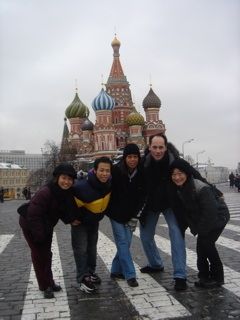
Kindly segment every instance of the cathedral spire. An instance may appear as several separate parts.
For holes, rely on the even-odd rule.
[[[64,125],[62,137],[61,146],[61,152],[63,152],[69,149],[69,140],[68,142],[69,134],[69,130],[67,124],[67,119],[65,116],[64,121]]]
[[[106,90],[109,95],[114,99],[115,103],[113,110],[113,122],[115,126],[116,130],[116,144],[118,148],[124,147],[127,141],[128,133],[128,126],[125,121],[125,120],[128,115],[132,110],[133,105],[130,87],[129,83],[123,71],[119,57],[120,56],[119,51],[121,44],[117,37],[115,33],[115,37],[111,43],[113,50],[113,61],[110,73],[108,80],[106,84]]]
[[[111,44],[111,45],[113,49],[113,57],[114,57],[111,70],[110,72],[109,79],[111,78],[116,79],[120,79],[124,78],[125,82],[126,81],[121,64],[119,57],[120,57],[119,51],[121,44],[119,40],[117,38],[115,33],[115,36]]]

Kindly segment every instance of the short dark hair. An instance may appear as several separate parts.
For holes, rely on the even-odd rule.
[[[165,135],[162,133],[156,133],[158,134],[154,134],[149,137],[149,144],[150,146],[154,137],[162,137],[164,140],[165,146],[167,146],[168,142],[166,135]]]
[[[95,159],[94,164],[94,166],[93,166],[95,170],[97,170],[99,165],[99,163],[106,163],[110,164],[110,168],[112,171],[112,162],[110,158],[105,156]]]

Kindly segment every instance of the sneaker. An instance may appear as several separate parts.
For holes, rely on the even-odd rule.
[[[136,279],[137,278],[131,278],[127,280],[128,285],[131,287],[137,287],[139,285]]]
[[[58,292],[62,290],[62,287],[61,286],[54,283],[55,284],[51,286],[53,292]]]
[[[110,276],[111,279],[125,279],[124,275],[120,273],[111,273]]]
[[[53,288],[49,287],[45,290],[44,289],[43,295],[44,293],[44,298],[46,299],[50,299],[54,298],[54,294],[52,289]]]
[[[177,291],[183,291],[187,289],[187,286],[186,279],[180,278],[175,278],[175,282],[174,289]]]
[[[83,278],[81,283],[80,284],[80,290],[86,293],[92,293],[96,291],[96,288],[92,282],[90,276],[88,276]]]
[[[143,273],[155,273],[162,272],[164,271],[164,267],[154,268],[150,266],[146,266],[142,268],[139,270]]]
[[[97,284],[101,284],[101,278],[95,273],[91,273],[90,278],[92,283]]]

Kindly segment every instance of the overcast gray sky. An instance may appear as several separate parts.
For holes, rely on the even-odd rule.
[[[184,141],[194,138],[193,142],[185,144],[184,151],[195,159],[198,152],[205,150],[199,157],[200,163],[210,159],[214,164],[235,169],[240,159],[240,14],[240,0],[130,0],[113,1],[107,0],[40,0],[0,0],[0,150],[23,149],[30,153],[41,153],[41,148],[48,139],[59,143],[62,135],[65,109],[73,100],[75,93],[75,79],[77,79],[80,99],[89,107],[91,121],[95,120],[95,115],[91,107],[91,102],[101,89],[101,74],[106,83],[113,59],[111,44],[116,29],[117,37],[121,41],[120,58],[124,72],[130,84],[136,108],[144,115],[142,101],[149,91],[150,78],[154,90],[161,100],[160,118],[166,125],[168,139],[181,150]]]

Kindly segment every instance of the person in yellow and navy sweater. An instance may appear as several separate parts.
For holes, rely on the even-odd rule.
[[[104,216],[106,212],[110,198],[111,192],[111,179],[112,161],[107,157],[102,157],[95,160],[93,170],[89,172],[87,178],[82,180],[78,180],[74,186],[74,192],[75,200],[79,209],[79,214],[76,220],[71,223],[71,231],[72,245],[76,267],[77,275],[77,281],[80,286],[80,290],[87,293],[92,293],[96,291],[96,287],[95,284],[101,284],[101,279],[95,272],[96,267],[98,232],[99,222]]]

